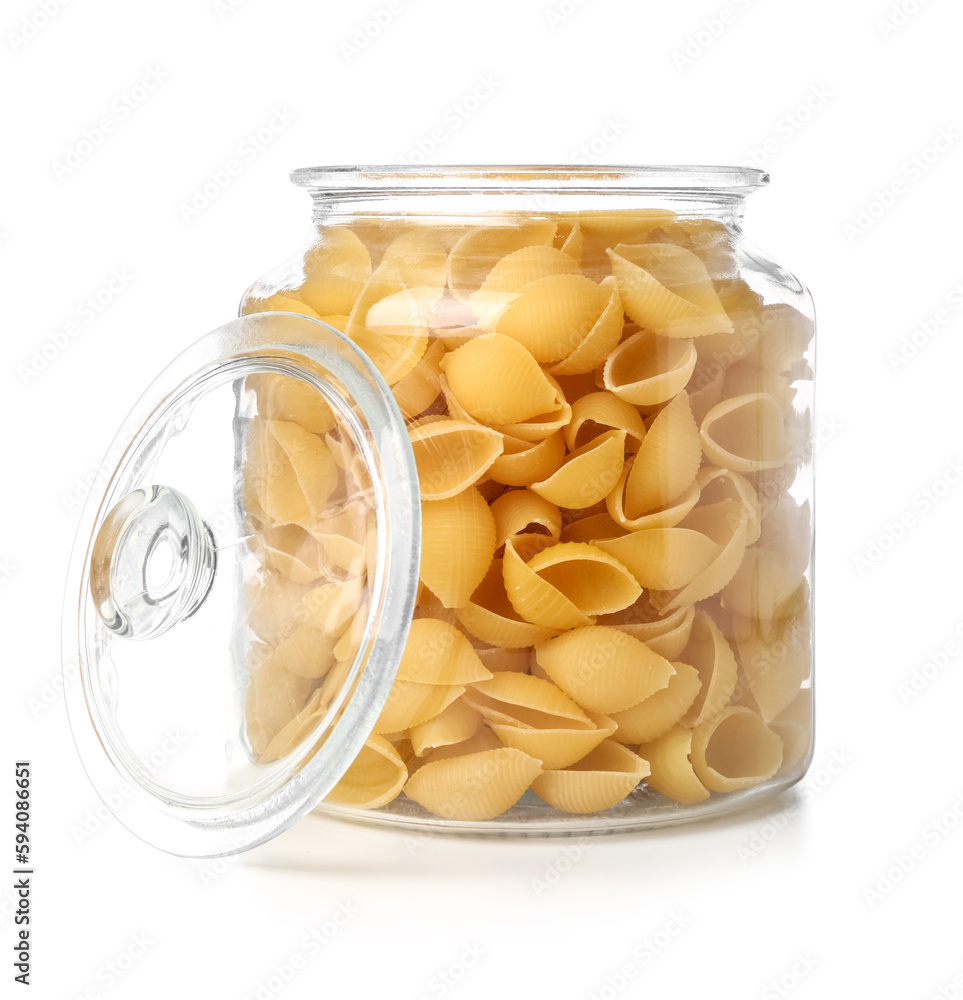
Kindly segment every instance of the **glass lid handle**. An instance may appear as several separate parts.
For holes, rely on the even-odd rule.
[[[96,609],[107,628],[120,637],[140,639],[157,637],[196,612],[209,592],[216,568],[216,553],[212,534],[189,499],[177,490],[166,486],[153,486],[131,491],[110,510],[98,531],[91,555],[90,586]]]

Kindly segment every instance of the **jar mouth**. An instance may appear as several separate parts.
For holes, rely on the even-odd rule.
[[[444,191],[459,192],[530,192],[553,191],[631,194],[678,193],[691,196],[700,194],[742,197],[769,183],[768,173],[754,168],[719,165],[625,165],[595,166],[554,164],[550,165],[333,165],[302,168],[293,171],[290,176],[292,182],[315,193],[418,193]]]

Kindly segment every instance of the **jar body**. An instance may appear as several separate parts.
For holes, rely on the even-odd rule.
[[[742,190],[642,178],[629,192],[597,177],[566,191],[572,172],[554,171],[535,193],[512,177],[488,175],[439,191],[426,182],[384,192],[357,178],[350,196],[302,178],[315,196],[315,225],[305,250],[247,290],[240,312],[300,312],[340,330],[373,360],[408,425],[423,500],[419,598],[392,693],[361,755],[322,809],[368,821],[485,833],[580,833],[674,823],[735,808],[793,784],[808,767],[812,741],[812,311],[807,291],[741,236]],[[255,569],[249,588],[274,577],[308,595],[328,583],[344,588],[354,570],[320,560],[317,570],[283,581],[291,562]],[[281,419],[324,442],[329,426],[282,391],[252,411],[254,423]],[[261,644],[278,646],[294,627],[259,614],[248,622]],[[281,531],[284,517],[254,498],[255,531]],[[331,640],[345,642],[351,615],[340,615]],[[289,453],[299,490],[313,488]],[[325,682],[320,677],[299,691],[303,703]]]

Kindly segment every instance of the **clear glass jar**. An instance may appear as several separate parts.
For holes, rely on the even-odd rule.
[[[174,659],[190,671],[190,622],[220,605],[218,653],[227,662],[189,726],[204,746],[167,781],[148,773],[137,832],[179,853],[222,854],[261,842],[312,808],[356,820],[474,834],[584,834],[676,823],[733,810],[787,788],[806,772],[812,749],[812,306],[807,290],[742,236],[744,198],[769,180],[760,171],[731,168],[317,168],[293,173],[314,200],[313,230],[303,252],[247,289],[238,320],[206,338],[165,374],[163,431],[137,440],[126,468],[92,513],[91,544],[79,559],[82,670],[85,622],[112,646],[110,670],[88,668],[84,714],[117,770],[136,773],[136,754],[124,756],[136,711],[119,727],[116,691],[139,685],[134,704],[153,701],[136,638],[151,638],[156,676]],[[144,460],[206,408],[212,386],[231,401],[230,461],[204,510],[166,486],[144,489]],[[177,475],[209,474],[206,443],[185,449],[203,469]],[[148,570],[160,536],[171,549],[162,571]],[[157,637],[175,624],[181,646],[166,648]],[[133,420],[157,422],[156,402]],[[233,776],[221,775],[220,744]],[[229,843],[226,828],[247,831]]]

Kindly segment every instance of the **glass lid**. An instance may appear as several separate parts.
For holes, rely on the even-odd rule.
[[[64,612],[64,667],[78,666],[81,683],[66,688],[74,740],[93,784],[123,824],[144,840],[174,854],[208,858],[253,848],[289,826],[329,794],[362,747],[389,694],[415,605],[420,545],[420,505],[414,460],[402,416],[375,365],[336,329],[300,314],[266,313],[241,317],[205,336],[177,358],[140,399],[109,451],[123,455],[102,495],[89,498],[73,554]]]

